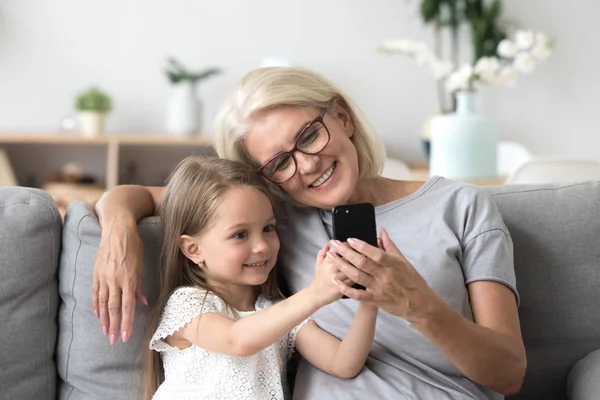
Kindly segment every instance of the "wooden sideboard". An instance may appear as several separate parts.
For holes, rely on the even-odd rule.
[[[89,138],[73,134],[49,133],[0,133],[0,147],[8,157],[14,174],[21,177],[17,184],[36,186],[48,192],[55,200],[62,215],[71,201],[82,200],[94,204],[104,191],[122,183],[145,183],[156,184],[180,160],[190,154],[204,154],[212,152],[212,138],[203,135],[178,137],[170,135],[148,134],[110,134]],[[52,181],[51,176],[56,174],[62,166],[73,161],[82,165],[86,173],[99,177],[93,184],[78,184]],[[128,165],[133,162],[139,164],[139,172],[154,177],[152,181],[144,179],[140,182],[123,182],[122,177]],[[35,184],[28,183],[29,179],[23,178],[29,174],[35,175]],[[160,164],[160,175],[156,172]],[[156,167],[152,171],[149,167]]]
[[[35,145],[43,145],[50,153],[55,147],[74,146],[91,146],[100,148],[104,155],[106,168],[105,175],[106,182],[105,187],[110,188],[119,184],[118,174],[119,176],[120,154],[121,150],[127,147],[151,147],[159,149],[163,148],[167,149],[176,147],[197,148],[207,149],[212,147],[212,138],[203,135],[178,137],[165,135],[123,134],[109,134],[91,138],[69,134],[24,134],[0,134],[0,147],[7,145],[18,145],[22,146]]]

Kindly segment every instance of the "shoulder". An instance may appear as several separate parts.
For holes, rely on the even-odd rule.
[[[496,230],[501,231],[508,237],[509,233],[505,225],[501,214],[497,206],[489,192],[482,187],[461,182],[456,182],[448,180],[444,180],[449,192],[452,193],[448,207],[457,215],[461,217],[461,223],[464,228],[463,240],[467,241],[471,238],[483,232]]]
[[[186,287],[180,287],[173,291],[168,300],[165,307],[165,313],[170,312],[182,312],[195,313],[216,312],[221,313],[226,310],[226,304],[220,297],[209,291],[194,287],[184,286]]]
[[[508,233],[500,213],[490,194],[485,188],[467,183],[435,176],[429,180],[420,191],[419,202],[413,205],[416,209],[425,210],[439,216],[439,220],[443,221],[448,224],[457,235],[464,240],[481,232],[489,230],[502,230],[506,235]]]
[[[422,197],[439,205],[450,207],[455,212],[468,212],[480,207],[488,207],[493,205],[493,201],[489,193],[482,187],[467,183],[452,180],[441,177],[434,177],[424,185]]]

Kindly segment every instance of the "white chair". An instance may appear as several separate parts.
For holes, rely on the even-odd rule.
[[[592,160],[583,160],[559,158],[538,158],[530,161],[522,165],[515,171],[509,175],[506,181],[507,184],[532,184],[555,183],[565,183],[592,180],[600,180],[600,162]]]
[[[521,166],[532,159],[534,159],[530,151],[523,145],[519,143],[511,141],[498,141],[497,156],[497,172],[499,176],[509,176]]]
[[[381,176],[391,179],[400,180],[411,180],[412,176],[409,167],[403,162],[399,160],[392,158],[386,158],[385,162]]]

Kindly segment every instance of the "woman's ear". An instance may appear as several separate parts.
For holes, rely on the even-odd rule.
[[[336,107],[334,115],[340,122],[344,131],[348,137],[352,137],[354,133],[354,127],[350,112],[349,111],[349,107],[347,103],[344,99],[340,97],[336,101]]]
[[[202,253],[201,248],[199,244],[199,238],[186,235],[182,235],[179,240],[179,247],[183,254],[189,259],[196,264],[197,264],[203,261]]]

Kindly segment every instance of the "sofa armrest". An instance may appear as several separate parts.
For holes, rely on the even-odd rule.
[[[591,353],[576,363],[570,372],[567,383],[567,395],[570,400],[597,400],[600,396],[600,349]]]
[[[48,194],[40,190],[21,187],[0,187],[0,358],[2,365],[0,369],[0,397],[8,399],[56,399],[56,369],[54,354],[57,332],[56,320],[58,305],[57,268],[61,244],[61,219],[55,204]]]

